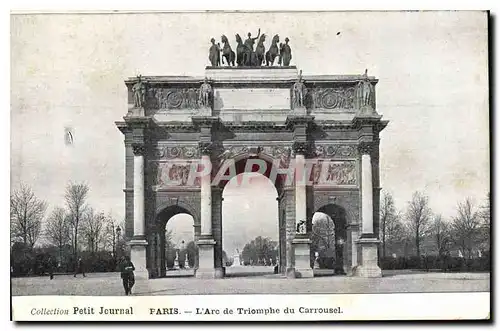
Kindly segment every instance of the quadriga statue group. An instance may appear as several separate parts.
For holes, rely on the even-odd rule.
[[[272,66],[278,57],[278,65],[289,66],[292,58],[291,49],[288,43],[289,39],[285,37],[285,43],[280,43],[278,34],[272,38],[271,45],[267,51],[264,45],[266,38],[265,34],[260,35],[260,28],[257,37],[252,37],[251,33],[248,33],[248,37],[244,42],[238,33],[235,36],[237,45],[235,53],[231,47],[228,38],[224,35],[221,36],[222,47],[217,43],[214,38],[210,39],[212,44],[209,50],[209,59],[212,66],[220,66],[225,64],[228,66]],[[257,40],[257,44],[254,52],[254,46]]]

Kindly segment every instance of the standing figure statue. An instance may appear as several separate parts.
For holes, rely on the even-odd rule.
[[[244,44],[252,53],[254,51],[254,47],[255,40],[257,40],[259,38],[260,34],[260,28],[259,28],[257,37],[253,38],[252,39],[251,34],[249,31],[248,36],[248,37]]]
[[[277,44],[279,43],[279,36],[277,35],[275,35],[272,40],[272,41],[271,45],[269,49],[266,53],[265,56],[266,64],[267,66],[272,65],[270,66],[274,65],[274,61],[277,56],[278,56],[279,52]]]
[[[288,46],[289,39],[287,36],[285,39],[285,44],[281,44],[280,42],[280,53],[279,60],[278,64],[284,66],[289,66],[292,58],[291,49],[289,45]]]
[[[257,44],[255,54],[256,52],[257,62],[257,66],[261,66],[265,60],[265,48],[264,44],[266,36],[265,34],[262,34]]]
[[[219,66],[220,64],[220,49],[219,45],[215,44],[215,39],[213,38],[212,37],[211,42],[212,44],[209,50],[209,59],[212,66]]]
[[[298,81],[294,84],[293,89],[293,103],[294,107],[304,107],[304,102],[305,96],[307,92],[307,89],[304,84],[302,78],[302,71],[300,71]]]
[[[367,69],[366,69],[362,80],[358,82],[357,86],[357,90],[356,93],[360,108],[368,108],[373,109],[373,97],[374,89],[367,74]]]
[[[146,86],[142,80],[142,76],[138,75],[137,77],[138,81],[134,84],[132,88],[134,99],[134,107],[138,107],[140,108],[144,107],[146,91]]]
[[[225,58],[228,65],[230,66],[234,66],[235,64],[235,52],[233,51],[232,50],[228,40],[226,36],[222,34],[221,39],[221,40],[223,44],[222,53],[222,64],[224,64],[224,58]]]
[[[204,107],[210,107],[211,105],[210,98],[211,100],[212,88],[210,84],[209,85],[207,78],[205,78],[204,83],[201,85],[199,95],[199,101],[201,106]]]
[[[297,224],[296,229],[296,233],[301,234],[305,234],[306,232],[306,221],[304,220],[300,220]]]

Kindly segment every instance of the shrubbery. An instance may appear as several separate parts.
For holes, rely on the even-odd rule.
[[[380,260],[380,267],[384,270],[397,270],[408,269],[429,270],[456,271],[490,271],[490,256],[488,252],[480,258],[467,259],[459,257],[443,256],[424,256],[420,258],[416,256],[406,257],[399,257],[395,258],[391,257],[382,257]]]
[[[48,250],[33,250],[23,247],[16,243],[11,252],[11,263],[12,271],[11,275],[15,277],[24,276],[44,275],[48,274],[51,262],[54,273],[73,273],[76,263],[72,257],[68,257],[67,259],[61,260],[57,252]],[[107,252],[95,252],[97,253],[82,252],[79,256],[83,259],[85,272],[110,272],[117,271],[117,263],[111,253]]]

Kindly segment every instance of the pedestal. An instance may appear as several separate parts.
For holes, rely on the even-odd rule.
[[[307,115],[307,109],[303,106],[294,106],[292,111],[291,114],[292,115]]]
[[[379,240],[375,238],[360,238],[357,243],[361,251],[361,264],[353,268],[353,274],[354,276],[370,278],[382,277],[382,273],[380,268],[378,265],[378,248]]]
[[[215,269],[214,258],[214,247],[216,243],[215,240],[206,238],[200,239],[197,242],[199,254],[199,264],[198,268],[195,273],[196,278],[219,278],[217,273]]]
[[[307,237],[297,235],[295,239],[293,239],[292,243],[294,254],[295,264],[294,272],[287,270],[287,276],[290,278],[310,278],[314,277],[313,270],[310,265],[310,248],[311,240]]]
[[[240,266],[241,264],[239,255],[234,255],[233,259],[233,263],[232,266]]]
[[[146,248],[148,244],[146,240],[138,239],[132,239],[129,243],[131,250],[131,261],[134,265],[135,269],[134,274],[136,279],[149,279],[149,274],[147,269],[146,256]]]

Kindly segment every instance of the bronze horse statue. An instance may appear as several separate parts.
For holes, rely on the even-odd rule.
[[[222,53],[222,64],[224,64],[224,58],[225,58],[228,65],[231,66],[235,66],[235,52],[233,51],[232,50],[228,40],[226,36],[222,34],[221,39],[221,40],[223,44]]]
[[[244,66],[245,64],[245,56],[248,51],[246,46],[243,43],[243,41],[238,33],[235,35],[237,43],[236,53],[237,59],[236,57],[236,62],[238,66]]]
[[[236,61],[238,66],[259,66],[259,64],[257,56],[255,52],[254,52],[244,44],[239,34],[236,34],[236,40],[238,45],[236,49],[236,57],[237,57]]]
[[[265,60],[265,48],[264,43],[266,35],[264,34],[262,34],[257,44],[255,53],[257,58],[257,66],[261,66]]]
[[[265,55],[266,65],[269,66],[269,65],[273,66],[274,64],[275,59],[279,54],[279,50],[277,45],[279,42],[279,36],[277,35],[275,35],[272,40],[272,41],[271,45],[269,49],[266,53]]]

